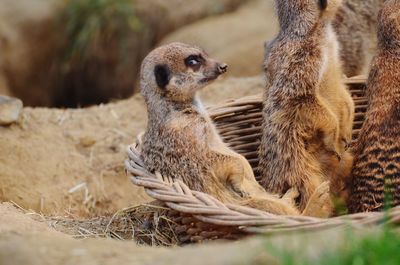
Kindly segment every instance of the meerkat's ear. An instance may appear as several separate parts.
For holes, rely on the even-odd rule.
[[[319,0],[320,9],[323,10],[325,10],[327,8],[328,4],[328,0]]]
[[[157,85],[162,89],[165,89],[168,84],[170,80],[170,71],[167,65],[156,65],[154,69],[154,73]]]

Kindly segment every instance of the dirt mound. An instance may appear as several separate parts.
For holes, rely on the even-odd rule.
[[[226,62],[230,68],[228,74],[232,76],[251,76],[261,74],[264,50],[264,41],[272,39],[278,29],[278,23],[275,17],[274,6],[273,1],[257,0],[249,3],[232,13],[223,15],[216,17],[207,18],[182,28],[164,38],[161,43],[168,43],[174,41],[179,41],[198,45],[205,49],[210,55]]]
[[[67,235],[63,234],[52,229],[43,222],[36,221],[30,216],[24,213],[9,203],[0,203],[0,234],[4,234],[9,233],[25,234],[29,233],[35,235],[46,235],[61,236],[68,237]]]
[[[0,200],[5,201],[12,200],[25,208],[49,214],[66,214],[82,216],[112,213],[123,207],[148,201],[148,199],[143,190],[135,187],[128,180],[125,174],[123,164],[125,157],[125,148],[145,126],[146,118],[143,104],[140,98],[135,98],[119,102],[86,109],[66,110],[38,108],[24,108],[20,122],[9,127],[0,127],[0,169]]]

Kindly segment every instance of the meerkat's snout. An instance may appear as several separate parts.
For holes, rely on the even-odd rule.
[[[227,72],[228,68],[228,65],[225,63],[221,63],[223,64],[219,64],[218,67],[219,74],[223,74]]]
[[[207,83],[216,79],[221,75],[227,72],[228,68],[228,65],[225,63],[221,63],[213,60],[209,67],[205,67],[203,74],[204,74],[204,78],[200,80],[200,82],[198,83],[202,84]]]

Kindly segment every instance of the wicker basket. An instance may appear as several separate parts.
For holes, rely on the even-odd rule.
[[[207,194],[190,190],[185,184],[180,181],[173,183],[169,177],[158,174],[151,174],[144,169],[138,150],[135,146],[129,146],[128,151],[129,159],[125,162],[127,171],[133,183],[144,187],[150,196],[165,203],[171,210],[169,214],[175,225],[174,229],[180,243],[196,242],[205,240],[224,239],[235,239],[255,233],[269,233],[312,229],[341,228],[347,225],[356,226],[377,225],[387,222],[400,223],[400,208],[394,208],[387,214],[377,212],[356,214],[324,219],[300,216],[279,216],[242,206],[224,204]],[[225,142],[236,151],[246,157],[252,166],[257,178],[258,151],[261,135],[262,109],[262,99],[261,95],[231,101],[208,110]],[[365,79],[361,77],[347,79],[347,83],[355,102],[356,110],[353,132],[353,140],[356,139],[363,122],[367,104],[367,100],[364,93]]]

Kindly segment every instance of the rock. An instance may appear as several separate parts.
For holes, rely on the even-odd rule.
[[[0,125],[9,125],[15,122],[19,119],[23,105],[22,101],[16,98],[14,98],[6,96],[0,96]]]

